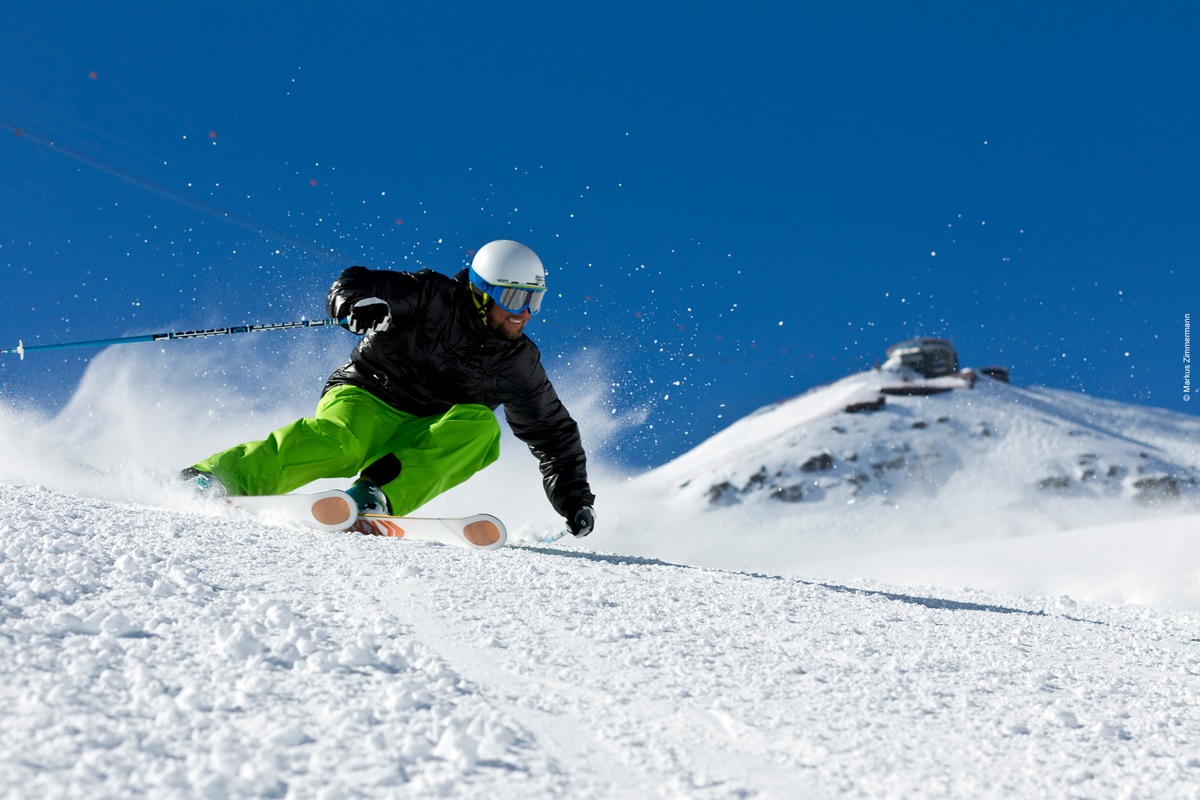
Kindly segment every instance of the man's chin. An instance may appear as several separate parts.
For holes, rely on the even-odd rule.
[[[511,341],[518,339],[523,335],[524,325],[515,328],[507,324],[503,324],[498,327],[493,329],[493,334],[500,338]]]

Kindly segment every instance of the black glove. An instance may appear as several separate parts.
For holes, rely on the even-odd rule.
[[[591,533],[595,524],[595,515],[592,506],[584,506],[575,511],[567,521],[569,532],[577,538],[585,537]]]
[[[390,325],[390,308],[385,300],[375,297],[370,297],[358,301],[352,307],[347,317],[346,326],[350,331],[356,334],[363,334],[373,330],[379,332],[386,331]]]

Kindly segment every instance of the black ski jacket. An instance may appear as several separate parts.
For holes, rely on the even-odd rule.
[[[345,319],[355,302],[372,296],[388,302],[392,320],[386,332],[369,331],[353,350],[349,362],[332,374],[324,389],[345,384],[361,387],[397,409],[418,416],[440,415],[456,404],[482,404],[494,410],[503,404],[509,426],[538,459],[547,496],[558,514],[570,519],[576,510],[595,502],[586,476],[586,458],[576,423],[561,402],[542,365],[539,349],[527,335],[511,342],[492,335],[471,297],[466,268],[452,278],[428,269],[413,273],[370,269],[356,265],[345,270],[328,290],[327,311],[333,318]]]

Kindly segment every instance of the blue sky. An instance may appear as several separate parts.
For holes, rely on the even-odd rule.
[[[1009,365],[1014,380],[1195,413],[1183,394],[1184,315],[1200,311],[1200,56],[1200,12],[1194,4],[726,3],[214,3],[6,3],[0,11],[0,261],[7,302],[0,329],[2,347],[322,315],[326,286],[343,266],[460,269],[470,250],[493,238],[514,238],[533,246],[550,270],[551,299],[532,328],[552,371],[595,383],[616,410],[648,409],[647,423],[624,433],[611,454],[637,465],[662,464],[753,409],[880,362],[888,344],[917,334],[950,337],[966,365]],[[95,353],[67,351],[0,360],[0,390],[8,400],[53,409],[65,400]],[[306,338],[337,362],[351,345],[343,333],[319,330],[261,336]]]

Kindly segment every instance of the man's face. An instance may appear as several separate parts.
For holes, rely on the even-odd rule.
[[[513,314],[492,301],[487,310],[487,316],[488,326],[496,336],[506,340],[515,340],[521,337],[525,326],[532,315],[528,308],[517,314]]]

